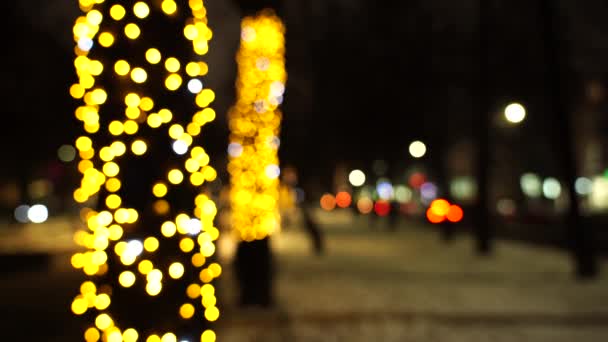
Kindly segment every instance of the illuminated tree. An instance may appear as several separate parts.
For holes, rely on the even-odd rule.
[[[284,24],[271,10],[264,10],[253,16],[247,16],[242,21],[241,42],[237,57],[238,68],[237,91],[237,100],[229,115],[230,137],[228,170],[231,176],[231,194],[232,224],[238,236],[242,241],[237,249],[236,265],[237,275],[241,289],[241,304],[269,305],[272,301],[271,296],[272,263],[268,236],[280,228],[280,219],[278,207],[280,170],[278,156],[281,115],[279,107],[283,100],[286,78],[284,54]]]
[[[89,324],[84,335],[85,341],[215,341],[215,334],[209,327],[219,316],[213,283],[223,269],[214,261],[215,244],[220,232],[214,225],[216,206],[206,190],[206,183],[213,181],[217,175],[205,150],[195,141],[206,124],[214,120],[215,112],[209,107],[215,96],[213,91],[203,87],[201,79],[207,72],[207,64],[201,60],[207,52],[212,33],[207,25],[206,10],[202,0],[193,0],[178,3],[173,0],[127,2],[123,1],[79,0],[83,15],[77,18],[73,29],[76,57],[74,63],[78,80],[70,89],[70,94],[80,102],[75,117],[82,122],[85,133],[75,141],[81,159],[77,167],[82,175],[81,185],[74,191],[74,199],[85,207],[80,211],[84,227],[74,235],[76,242],[87,249],[74,255],[71,261],[74,268],[82,270],[87,276],[71,306],[75,314],[87,317]]]

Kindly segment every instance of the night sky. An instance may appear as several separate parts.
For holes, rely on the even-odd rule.
[[[404,1],[385,3],[359,0],[307,1],[285,1],[282,12],[287,26],[287,65],[289,78],[284,106],[281,157],[283,163],[295,165],[310,178],[327,178],[339,162],[368,169],[375,159],[384,159],[396,165],[407,158],[407,146],[412,140],[421,139],[429,144],[429,157],[444,160],[446,148],[469,142],[473,134],[479,52],[476,1]],[[2,145],[7,166],[2,168],[3,177],[32,172],[54,158],[59,145],[73,141],[81,129],[72,114],[76,104],[69,96],[68,89],[74,79],[71,27],[78,10],[74,0],[39,1],[5,3],[3,71]],[[526,104],[530,116],[519,132],[506,131],[498,125],[492,135],[516,146],[511,158],[525,158],[531,150],[545,159],[529,158],[528,167],[553,169],[551,124],[552,114],[547,105],[545,54],[540,32],[541,17],[537,1],[491,1],[488,34],[491,38],[487,53],[490,65],[488,92],[497,115],[505,104],[515,100]],[[608,25],[604,20],[608,5],[599,0],[581,1],[559,1],[560,23],[564,52],[560,57],[569,71],[569,101],[574,111],[584,105],[585,98],[584,84],[591,80],[604,80],[608,67]],[[210,25],[215,34],[207,60],[211,69],[206,81],[218,94],[215,106],[219,118],[206,130],[204,146],[218,156],[223,156],[228,142],[225,114],[234,99],[235,53],[238,46],[240,13],[235,3],[226,1],[207,1]]]

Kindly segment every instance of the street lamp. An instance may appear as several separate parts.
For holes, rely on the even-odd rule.
[[[357,187],[362,185],[365,183],[366,177],[364,173],[360,170],[356,169],[356,170],[351,171],[349,175],[349,181],[353,186]]]
[[[524,107],[520,104],[518,103],[512,103],[507,106],[506,106],[504,111],[504,115],[507,121],[511,123],[516,124],[520,123],[525,119],[526,115],[526,111]]]
[[[426,154],[427,150],[426,146],[423,142],[419,141],[413,141],[409,146],[409,152],[412,157],[417,158],[421,158]]]

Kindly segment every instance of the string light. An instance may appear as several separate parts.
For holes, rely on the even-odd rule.
[[[280,130],[281,114],[278,108],[283,98],[284,86],[287,77],[285,69],[284,25],[276,15],[270,11],[262,11],[257,16],[243,18],[240,48],[237,54],[238,71],[237,90],[237,102],[230,112],[229,125],[231,130],[230,147],[238,146],[240,154],[229,149],[230,160],[228,167],[231,177],[231,192],[230,196],[233,215],[233,225],[237,230],[241,239],[245,241],[251,241],[264,238],[278,229],[280,225],[280,219],[278,211],[279,183],[278,175],[279,169],[277,138]],[[196,98],[203,95],[204,89]]]
[[[210,88],[196,93],[178,92],[183,86],[183,79],[196,80],[207,73],[207,64],[200,60],[207,52],[212,33],[207,25],[206,10],[202,0],[188,0],[189,8],[172,0],[154,1],[137,1],[133,6],[109,5],[103,0],[78,0],[83,14],[75,20],[72,32],[76,43],[74,64],[78,81],[69,88],[69,93],[79,103],[74,115],[82,124],[84,133],[74,143],[80,158],[78,169],[82,176],[79,186],[74,192],[74,200],[84,206],[81,212],[82,228],[74,236],[74,241],[84,249],[71,257],[71,265],[88,276],[71,305],[72,313],[92,318],[84,333],[85,341],[177,341],[182,332],[160,331],[173,316],[176,321],[175,328],[183,327],[185,321],[199,322],[188,329],[202,329],[200,320],[215,321],[220,316],[213,282],[221,273],[221,267],[213,262],[219,231],[213,224],[217,211],[215,204],[201,186],[216,179],[217,174],[204,148],[194,143],[204,126],[215,119],[215,112],[209,107],[216,96]],[[137,295],[153,305],[164,298],[161,294],[178,288],[182,299],[174,304],[174,312],[157,312],[163,324],[152,322],[145,326],[132,326],[129,315],[121,316],[113,304],[116,292],[128,290],[126,298]],[[164,140],[179,143],[181,155],[169,154],[163,160],[179,160],[178,164],[171,164],[148,185],[147,201],[142,201],[130,183],[129,172],[154,174],[152,170],[135,170],[131,161],[144,161],[170,151],[160,142]],[[155,41],[144,22],[168,17],[168,26],[181,21],[184,45],[192,47],[193,55],[179,56],[173,51],[161,51],[163,47],[147,47],[147,40]],[[192,196],[191,206],[170,202],[171,194]],[[198,332],[201,341],[215,342],[215,332],[206,328]],[[189,102],[192,109],[174,114],[170,108]],[[153,75],[168,80],[166,85],[146,81]],[[141,57],[123,49],[136,45]]]

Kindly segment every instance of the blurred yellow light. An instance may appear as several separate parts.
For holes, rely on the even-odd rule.
[[[106,190],[111,193],[119,191],[122,185],[120,180],[116,178],[109,178],[106,182]]]
[[[88,12],[86,17],[88,22],[96,26],[100,25],[103,19],[103,15],[97,10],[92,10]]]
[[[121,5],[115,4],[117,5],[113,5],[110,9],[110,14],[113,19],[117,21],[123,19],[126,14],[126,10]]]
[[[126,76],[130,71],[130,67],[129,63],[124,60],[119,60],[115,63],[114,67],[115,73],[121,76]]]
[[[139,27],[135,24],[134,23],[130,23],[126,25],[124,31],[126,36],[130,39],[136,39],[140,36],[141,32]]]
[[[108,129],[111,134],[115,136],[117,136],[121,135],[124,131],[124,126],[122,122],[118,121],[112,121],[109,125]]]
[[[97,342],[100,338],[101,337],[100,333],[96,328],[92,327],[86,330],[84,336],[86,342]]]
[[[146,292],[151,296],[155,296],[159,294],[161,292],[162,288],[162,284],[159,282],[148,282],[146,286]]]
[[[151,261],[149,260],[143,260],[139,263],[138,268],[139,272],[144,275],[147,275],[153,268],[154,267]]]
[[[208,296],[213,296],[215,293],[215,288],[210,284],[206,284],[201,287],[201,295],[205,297]]]
[[[169,136],[173,139],[177,140],[181,138],[181,137],[184,133],[184,127],[178,124],[173,124],[169,129]]]
[[[176,3],[172,0],[163,0],[161,7],[162,7],[163,12],[164,12],[169,15],[176,13],[177,7]]]
[[[119,276],[119,281],[120,285],[126,288],[133,286],[136,280],[136,278],[133,272],[129,271],[123,271]]]
[[[211,322],[212,322],[216,321],[219,317],[220,313],[218,308],[216,307],[210,307],[206,309],[204,314],[206,319]]]
[[[204,296],[201,301],[202,305],[206,308],[210,307],[214,307],[217,303],[217,298],[214,296]]]
[[[78,99],[82,98],[84,96],[85,92],[85,90],[83,86],[79,84],[75,84],[70,87],[70,94],[73,98]]]
[[[214,331],[210,330],[205,330],[201,336],[201,342],[216,342],[216,335]]]
[[[161,227],[161,231],[162,235],[168,238],[174,236],[177,230],[176,224],[170,221],[166,221],[168,222],[163,223]]]
[[[95,324],[97,328],[103,331],[109,328],[113,325],[113,321],[110,316],[104,313],[99,315],[98,315],[95,320]]]
[[[205,264],[206,260],[206,258],[200,253],[196,253],[192,256],[191,261],[194,267],[201,267]]]
[[[137,17],[141,19],[145,18],[149,15],[150,11],[150,9],[146,3],[144,2],[138,2],[134,5],[133,9],[134,13]]]
[[[137,107],[127,107],[125,111],[125,113],[126,117],[132,120],[136,120],[140,118],[141,114],[141,110]]]
[[[86,311],[87,313],[88,306],[87,301],[83,298],[76,298],[72,303],[72,312],[76,315],[83,315]]]
[[[155,197],[161,198],[165,196],[167,194],[168,190],[167,186],[163,183],[156,183],[153,187],[153,193]]]
[[[106,146],[107,147],[103,147],[99,152],[99,158],[105,162],[112,161],[110,160],[114,159],[115,155],[112,149],[111,148]]]
[[[201,288],[200,287],[198,284],[192,284],[190,285],[189,285],[186,292],[187,292],[187,296],[192,299],[195,299],[199,297]]]
[[[144,249],[149,252],[155,252],[159,247],[159,240],[153,237],[149,237],[144,240]]]
[[[155,113],[151,114],[147,117],[147,122],[149,126],[153,128],[157,128],[161,126],[162,122],[162,120],[161,116]]]
[[[138,68],[133,68],[131,72],[131,76],[132,80],[136,83],[144,83],[147,79],[147,72],[142,68],[136,67]]]
[[[80,136],[76,141],[75,145],[78,150],[82,151],[86,151],[91,149],[92,147],[92,140],[88,137],[84,136]]]
[[[215,93],[210,89],[206,88],[207,89],[204,89],[197,95],[195,100],[197,105],[202,108],[207,107],[210,103],[214,101],[215,97]]]
[[[135,329],[131,328],[130,328],[126,330],[125,330],[122,335],[122,340],[125,342],[136,342],[139,336],[139,335]]]
[[[110,328],[110,330],[105,332],[106,338],[106,342],[123,342],[123,338],[121,333],[120,332],[117,328]]]
[[[180,64],[179,60],[173,57],[168,57],[165,62],[165,66],[166,70],[172,73],[178,72],[180,68]]]
[[[95,308],[98,310],[103,310],[107,309],[110,305],[111,304],[111,300],[108,294],[103,293],[99,295],[98,295],[95,300]]]
[[[172,120],[173,116],[172,112],[170,110],[166,109],[160,109],[158,113],[160,116],[163,122],[164,123],[168,123]]]
[[[143,97],[140,102],[139,107],[144,111],[148,111],[152,110],[154,106],[154,102],[151,98],[147,97]]]
[[[120,239],[122,237],[123,233],[123,229],[118,225],[113,225],[109,227],[109,236],[110,240],[116,241]]]
[[[195,312],[195,309],[193,305],[188,303],[184,304],[180,307],[179,312],[180,316],[184,319],[189,319],[193,317]]]
[[[125,96],[125,104],[129,107],[138,107],[140,104],[141,103],[141,99],[139,95],[135,93],[130,93]]]
[[[200,76],[203,76],[207,74],[208,72],[208,65],[204,62],[198,62],[200,69]]]
[[[114,37],[111,33],[107,32],[102,32],[99,36],[98,40],[101,46],[106,47],[106,48],[112,46],[114,42]]]
[[[108,208],[113,209],[119,208],[122,202],[121,198],[118,195],[114,194],[110,194],[106,199],[106,204]]]
[[[178,74],[170,74],[165,80],[165,85],[168,90],[174,91],[178,89],[181,85],[182,83],[182,79],[180,75]]]
[[[145,56],[147,61],[151,64],[156,64],[160,62],[162,57],[161,54],[158,49],[154,48],[151,48],[147,50]]]
[[[120,170],[119,165],[113,162],[108,162],[104,164],[103,168],[103,172],[106,176],[111,177],[115,177],[119,172]]]
[[[180,170],[176,169],[172,169],[168,174],[168,178],[169,182],[176,185],[182,183],[182,182],[184,178],[183,174]]]
[[[177,338],[175,334],[171,333],[167,333],[162,337],[161,342],[177,342]]]
[[[120,141],[116,141],[111,144],[112,151],[113,150],[115,155],[118,156],[123,156],[126,151],[126,147],[124,143]]]
[[[133,142],[131,148],[133,153],[136,155],[140,156],[146,153],[147,149],[147,145],[144,141],[140,140],[137,140]]]
[[[181,263],[177,262],[171,264],[168,271],[171,278],[176,279],[178,279],[182,277],[184,273],[184,267]]]
[[[194,77],[196,77],[200,75],[200,71],[201,71],[199,64],[195,62],[191,62],[186,65],[186,72],[189,76]]]
[[[198,30],[194,25],[190,24],[188,24],[184,29],[184,36],[189,40],[193,40],[197,38],[198,34]]]
[[[155,335],[153,335],[149,336],[146,340],[146,342],[161,342],[161,338],[159,336]]]
[[[183,238],[180,242],[179,244],[180,248],[184,253],[188,253],[192,251],[194,249],[194,245],[195,245],[193,240],[189,238]]]
[[[124,123],[124,130],[126,134],[130,135],[134,135],[138,130],[139,128],[138,123],[132,120],[129,120]]]
[[[105,103],[107,99],[107,93],[102,89],[96,89],[92,91],[91,96],[93,103],[99,105]]]
[[[216,278],[220,276],[222,272],[222,270],[221,266],[217,263],[214,263],[209,266],[209,269],[213,275],[214,278]]]

